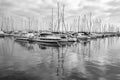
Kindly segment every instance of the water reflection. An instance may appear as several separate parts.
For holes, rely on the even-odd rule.
[[[73,43],[68,45],[56,46],[52,46],[44,45],[37,43],[19,42],[15,42],[14,39],[6,38],[0,38],[0,80],[120,80],[120,53],[119,55],[120,49],[119,50],[120,44],[120,38],[118,37],[114,37],[112,38],[106,38],[102,39],[92,40],[88,42]]]

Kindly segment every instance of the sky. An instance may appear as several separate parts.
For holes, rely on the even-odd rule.
[[[35,16],[44,17],[46,19],[50,19],[51,11],[52,7],[54,10],[54,14],[57,14],[57,3],[59,2],[60,4],[64,4],[65,6],[65,15],[67,19],[68,17],[68,19],[74,16],[78,16],[84,13],[87,14],[90,12],[92,12],[93,16],[100,18],[107,23],[110,22],[108,23],[112,23],[119,24],[120,22],[120,0],[0,0],[0,14],[9,15],[15,15],[24,16],[22,17],[27,16]]]

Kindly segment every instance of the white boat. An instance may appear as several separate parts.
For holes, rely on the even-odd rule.
[[[47,33],[42,34],[44,33],[40,34],[40,36],[35,38],[35,37],[30,40],[34,42],[39,42],[40,44],[53,45],[60,45],[67,42],[72,42],[77,41],[75,39],[71,38],[64,37],[60,35],[57,34]]]
[[[85,33],[78,33],[77,38],[79,40],[86,40],[92,38],[88,35],[83,34]]]
[[[18,36],[17,36],[15,40],[20,41],[30,41],[28,40],[34,37],[34,34],[32,33],[22,33]]]
[[[68,35],[63,35],[59,37],[62,39],[58,42],[73,42],[77,41],[77,38],[72,37],[74,38],[70,37],[66,36]]]
[[[6,34],[2,31],[0,31],[0,37],[4,37],[5,35]]]
[[[45,43],[57,43],[61,38],[55,35],[51,34],[47,35],[49,34],[42,36],[31,39],[32,41]]]
[[[28,42],[28,38],[20,37],[18,37],[14,40],[17,41]]]

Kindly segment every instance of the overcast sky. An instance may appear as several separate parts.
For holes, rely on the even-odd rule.
[[[33,15],[38,16],[47,16],[51,14],[51,8],[54,8],[54,13],[56,13],[57,6],[57,2],[60,2],[61,4],[65,4],[65,13],[67,14],[65,14],[68,18],[72,16],[76,16],[81,14],[82,13],[87,13],[92,12],[94,16],[99,17],[103,19],[108,22],[116,23],[120,23],[120,0],[0,0],[0,13],[9,14],[14,14],[22,16],[29,16]]]

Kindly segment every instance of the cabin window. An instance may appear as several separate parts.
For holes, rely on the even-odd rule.
[[[61,38],[67,38],[65,36],[61,36]]]

